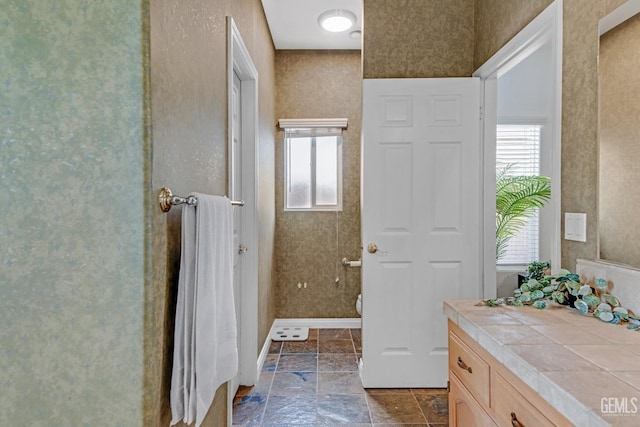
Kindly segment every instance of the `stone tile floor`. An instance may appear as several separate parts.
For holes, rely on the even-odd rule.
[[[233,426],[288,427],[344,426],[357,427],[418,427],[448,427],[448,395],[445,389],[364,389],[360,382],[357,363],[361,350],[360,329],[310,329],[308,340],[303,342],[272,342],[258,384],[252,387],[241,386],[233,402]]]

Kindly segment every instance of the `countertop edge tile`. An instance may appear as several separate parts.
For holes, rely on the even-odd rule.
[[[538,391],[541,397],[553,406],[557,410],[577,426],[588,426],[591,411],[577,399],[549,378],[543,374],[539,376]]]
[[[539,392],[539,381],[538,379],[539,373],[538,369],[531,365],[517,354],[511,350],[508,346],[504,346],[503,349],[504,361],[503,359],[502,364],[518,377],[524,381],[528,386],[536,392]]]
[[[484,329],[478,329],[478,341],[482,347],[486,349],[495,359],[502,363],[504,358],[504,345],[500,342]]]

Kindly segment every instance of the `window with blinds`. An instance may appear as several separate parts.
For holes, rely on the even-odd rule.
[[[540,153],[542,129],[542,124],[498,124],[497,128],[496,147],[496,161],[497,169],[506,164],[513,165],[509,171],[509,175],[540,175]],[[498,265],[526,265],[535,261],[539,261],[539,238],[540,228],[539,213],[535,214],[520,231],[517,235],[509,240],[506,254],[498,261]]]

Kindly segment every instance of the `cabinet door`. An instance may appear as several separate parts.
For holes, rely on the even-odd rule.
[[[450,372],[449,415],[450,427],[496,427],[496,425],[486,412],[482,408],[463,385],[453,372]]]

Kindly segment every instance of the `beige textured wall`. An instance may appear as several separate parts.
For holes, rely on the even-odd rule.
[[[180,207],[174,208],[167,214],[161,212],[155,200],[161,186],[169,186],[176,194],[185,195],[193,191],[215,194],[227,194],[227,144],[226,15],[233,16],[259,73],[259,174],[259,222],[260,230],[259,301],[260,347],[266,338],[263,325],[272,323],[274,316],[272,281],[272,263],[274,224],[274,87],[274,50],[259,0],[219,1],[195,0],[187,4],[178,0],[158,0],[150,3],[151,127],[153,144],[152,187],[150,205],[152,212],[152,249],[147,261],[152,279],[146,291],[145,338],[145,375],[144,426],[167,426],[170,419],[169,395],[173,346],[173,333],[180,251]],[[226,385],[219,389],[204,426],[226,426]]]
[[[636,16],[600,37],[599,80],[600,84],[599,183],[599,218],[600,258],[640,267],[640,229],[629,225],[637,224],[640,195],[637,189],[640,178],[640,129],[637,120],[640,115],[640,81],[637,77],[640,64],[640,14]]]
[[[360,268],[345,269],[339,262],[344,257],[357,260],[360,256],[360,134],[361,112],[361,59],[359,51],[276,51],[277,118],[330,118],[345,117],[349,119],[348,129],[343,132],[343,212],[284,212],[283,185],[283,146],[284,132],[279,131],[276,138],[276,264],[277,274],[276,297],[276,314],[277,318],[357,317],[355,303],[360,290]],[[297,282],[308,282],[308,289],[297,289]],[[340,284],[335,283],[336,276],[340,276]]]
[[[477,69],[484,63],[552,2],[552,0],[475,0],[474,29],[474,37],[473,70]]]
[[[364,0],[364,32],[363,55],[364,78],[392,78],[413,77],[413,78],[470,76],[473,72],[474,26],[474,9],[473,0]]]

